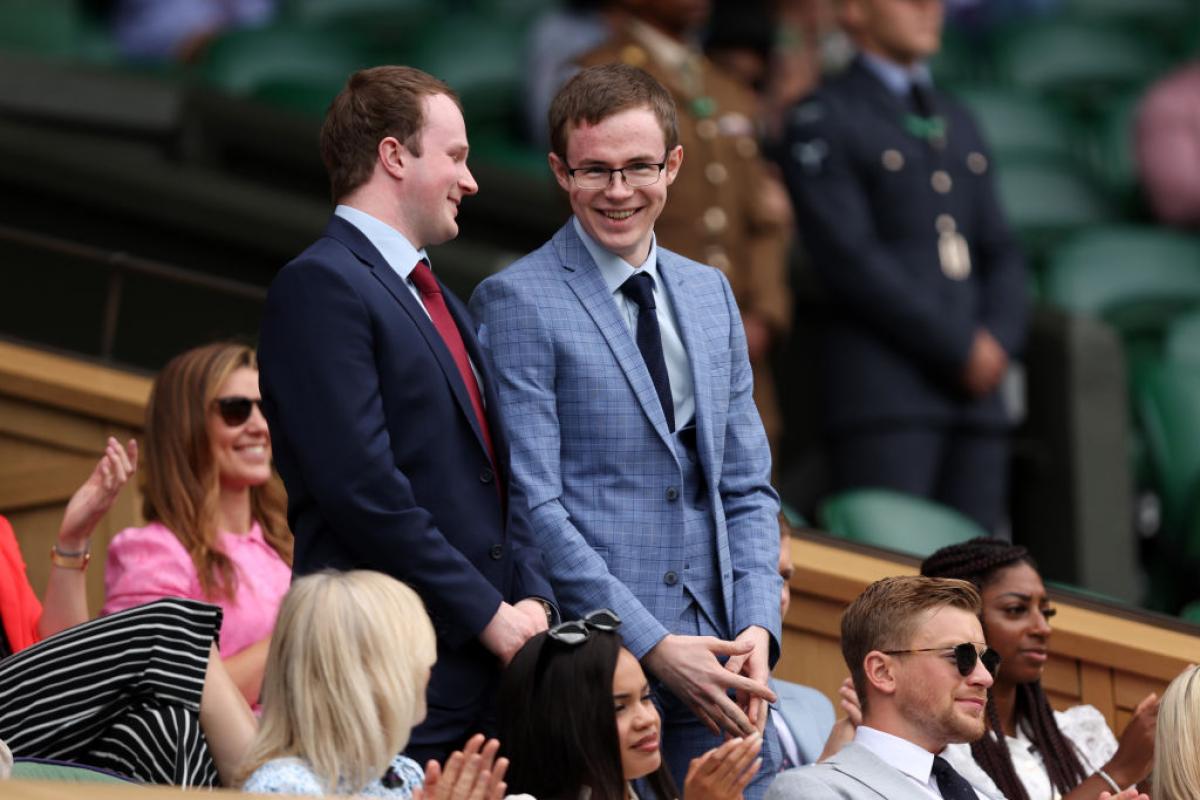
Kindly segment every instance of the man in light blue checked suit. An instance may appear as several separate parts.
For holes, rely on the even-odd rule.
[[[625,644],[656,679],[664,720],[662,748],[680,786],[690,760],[719,743],[722,734],[759,735],[769,723],[766,701],[776,699],[766,681],[779,651],[778,498],[769,485],[770,450],[755,406],[745,336],[728,282],[719,271],[657,247],[652,230],[683,161],[672,98],[651,76],[633,67],[615,64],[584,69],[562,89],[551,107],[551,166],[559,184],[568,192],[574,215],[547,244],[481,284],[471,299],[481,342],[495,366],[501,414],[512,432],[513,474],[527,492],[533,522],[564,617],[575,617],[600,606],[618,611]],[[746,793],[761,798],[780,758],[774,733],[763,738],[763,768]]]

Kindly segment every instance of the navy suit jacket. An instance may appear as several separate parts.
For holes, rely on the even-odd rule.
[[[265,307],[259,351],[261,387],[277,465],[289,494],[289,521],[296,538],[294,572],[297,576],[324,568],[380,570],[406,582],[421,594],[438,634],[438,658],[428,690],[428,720],[413,733],[413,744],[445,743],[472,732],[489,703],[498,674],[498,662],[476,639],[501,604],[532,596],[553,599],[539,550],[533,546],[524,496],[510,476],[507,438],[498,415],[495,391],[465,306],[443,286],[445,299],[480,376],[500,475],[494,474],[462,379],[438,332],[407,286],[358,228],[334,216],[320,239],[282,269],[272,284]],[[507,503],[497,491],[497,479],[507,488]]]

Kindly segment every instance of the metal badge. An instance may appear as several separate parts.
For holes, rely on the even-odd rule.
[[[980,175],[987,171],[988,165],[988,159],[981,153],[973,151],[968,154],[966,161],[968,168],[975,174]]]
[[[971,263],[969,247],[965,238],[957,232],[955,219],[950,214],[939,214],[934,224],[939,234],[938,247],[940,267],[947,278],[954,280],[964,280],[971,274]]]
[[[948,172],[941,170],[935,170],[931,176],[931,184],[933,189],[940,194],[946,194],[950,192],[952,187],[952,179]]]

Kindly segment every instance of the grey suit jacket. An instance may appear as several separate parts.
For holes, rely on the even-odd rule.
[[[856,743],[850,743],[834,756],[824,762],[785,771],[774,780],[765,796],[765,800],[881,800],[930,800],[930,796],[919,787],[915,781],[887,764],[869,750]]]

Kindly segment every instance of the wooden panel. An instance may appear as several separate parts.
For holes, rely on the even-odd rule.
[[[1110,728],[1115,724],[1115,696],[1113,684],[1112,670],[1105,665],[1087,661],[1081,661],[1079,667],[1081,687],[1082,689],[1080,701],[1085,702],[1097,708],[1104,716]]]
[[[1046,690],[1065,697],[1073,698],[1076,703],[1082,695],[1079,666],[1076,660],[1054,655],[1050,656],[1045,666],[1042,683]]]
[[[0,395],[24,399],[36,404],[137,427],[142,424],[145,404],[148,397],[151,383],[149,378],[5,342],[0,340]]]

